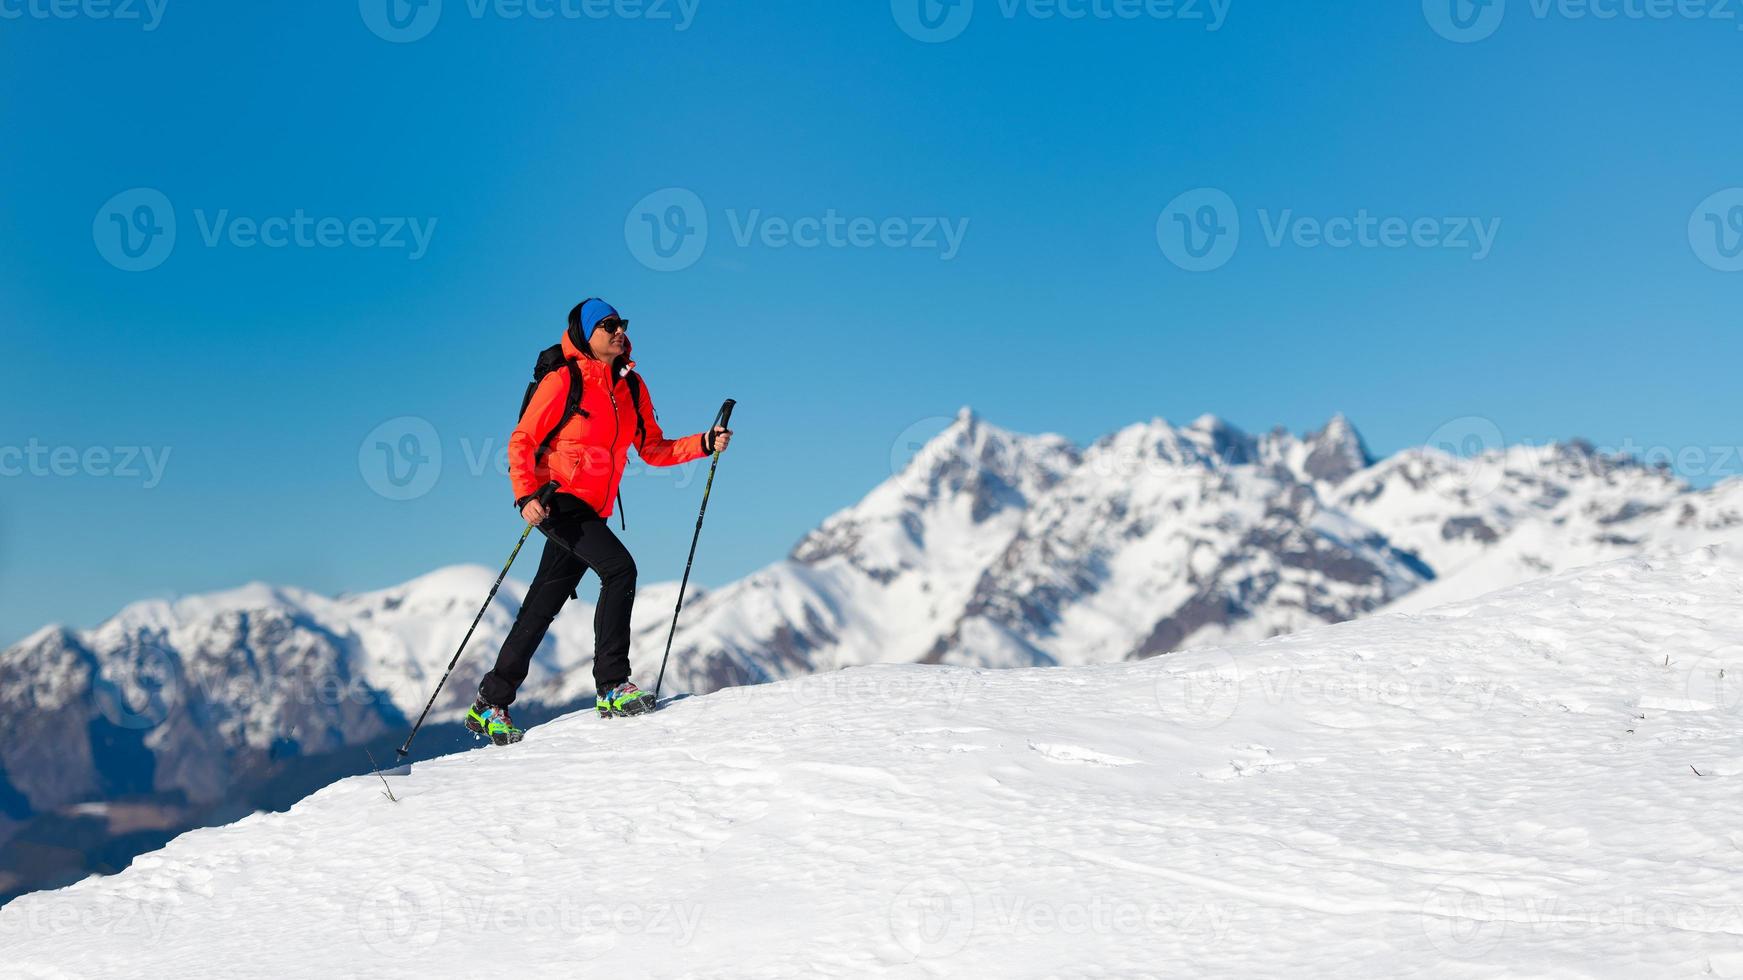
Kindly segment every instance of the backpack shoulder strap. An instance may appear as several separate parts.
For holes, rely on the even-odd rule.
[[[642,383],[638,373],[630,369],[625,376],[631,395],[636,417],[638,452],[641,445],[646,439],[646,430],[645,423],[642,413]]]
[[[544,435],[535,452],[535,460],[541,459],[548,451],[557,434],[576,416],[590,417],[590,413],[581,408],[583,389],[583,375],[573,360],[565,360],[565,366],[568,376],[568,388],[565,398],[563,413],[551,430]]]

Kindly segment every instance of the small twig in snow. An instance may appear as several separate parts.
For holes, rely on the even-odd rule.
[[[394,803],[398,802],[384,776],[380,772],[379,766],[373,758],[372,751],[371,753],[365,745],[365,750],[374,768],[374,772],[381,780],[384,786],[385,795]]]

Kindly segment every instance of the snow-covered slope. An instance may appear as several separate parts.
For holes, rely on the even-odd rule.
[[[233,819],[258,806],[281,806],[365,762],[356,745],[404,735],[494,580],[495,572],[471,566],[446,569],[390,589],[334,599],[292,588],[251,585],[224,593],[134,604],[92,631],[47,628],[0,652],[0,710],[9,720],[9,736],[0,742],[0,902],[19,892],[75,880],[84,869],[110,870],[186,828]],[[524,690],[536,713],[546,713],[591,697],[591,606],[583,602],[556,624]],[[510,581],[481,625],[468,659],[447,686],[433,718],[438,724],[461,713],[517,611],[525,586]],[[673,584],[642,587],[635,623],[637,648],[658,650],[677,588]]]
[[[1618,561],[1423,615],[1388,614],[1266,641],[1114,665],[999,671],[924,665],[868,667],[688,699],[635,724],[572,716],[533,729],[522,745],[445,757],[393,778],[397,805],[368,776],[338,782],[284,813],[187,834],[118,875],[21,898],[0,910],[0,962],[16,977],[417,977],[478,971],[519,976],[788,977],[1576,976],[1621,978],[1743,975],[1742,719],[1743,559],[1711,548],[1682,557]]]

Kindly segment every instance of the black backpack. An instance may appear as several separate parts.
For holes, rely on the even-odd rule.
[[[564,355],[563,345],[558,344],[541,351],[535,364],[533,375],[524,395],[519,417],[523,418],[538,386],[546,376],[554,371],[566,369],[569,373],[569,388],[562,415],[554,427],[543,436],[535,452],[535,461],[539,461],[548,451],[558,432],[576,416],[590,417],[590,413],[581,408],[583,376],[575,362]],[[638,449],[646,437],[645,424],[641,413],[642,387],[639,375],[632,370],[626,376],[635,410]]]

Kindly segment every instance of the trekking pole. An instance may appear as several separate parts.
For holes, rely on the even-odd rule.
[[[680,589],[654,694],[655,708],[659,706],[659,695],[684,597],[714,477],[720,457],[719,447],[717,446],[710,469]],[[736,402],[727,398],[710,428],[710,433],[716,427],[729,428],[731,415]]]
[[[489,607],[523,546],[536,525],[529,521],[526,527],[491,589],[484,603],[464,637],[403,746],[396,750],[399,758],[403,761],[408,754],[413,739],[420,729],[446,681],[451,674],[483,616]],[[558,487],[558,483],[553,481],[546,484],[538,493],[539,503],[548,510],[551,495]]]

